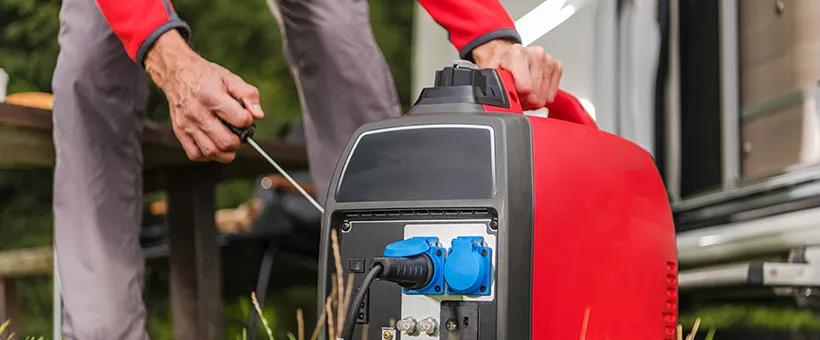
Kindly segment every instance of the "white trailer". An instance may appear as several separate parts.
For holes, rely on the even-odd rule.
[[[593,110],[601,128],[630,139],[652,152],[666,181],[677,224],[681,291],[685,294],[704,288],[771,287],[776,294],[793,296],[804,305],[820,286],[820,95],[820,6],[820,0],[698,1],[668,0],[505,0],[507,6],[525,42],[541,45],[565,65],[562,87],[584,99]],[[413,93],[432,82],[433,69],[458,57],[444,33],[423,10],[418,9],[415,24]]]

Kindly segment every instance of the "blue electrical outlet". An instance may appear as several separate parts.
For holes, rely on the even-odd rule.
[[[448,294],[474,295],[489,295],[491,290],[492,258],[492,249],[483,245],[483,237],[477,236],[470,237],[458,237],[452,240],[451,248],[448,253],[446,262],[444,266],[444,278],[447,285],[447,290]]]
[[[384,256],[391,257],[408,257],[423,254],[427,255],[433,264],[433,275],[430,283],[421,289],[413,290],[402,288],[403,293],[409,295],[440,295],[444,294],[444,277],[443,272],[445,262],[446,250],[440,246],[438,237],[413,237],[411,238],[391,243],[386,246],[384,252]]]

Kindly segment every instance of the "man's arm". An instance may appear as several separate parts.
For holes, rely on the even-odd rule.
[[[256,119],[261,119],[264,115],[259,102],[258,90],[224,68],[208,61],[199,55],[188,46],[186,39],[190,32],[188,26],[176,15],[170,0],[97,0],[97,4],[112,30],[121,41],[129,57],[144,66],[153,80],[164,93],[168,101],[173,130],[189,158],[193,160],[213,160],[230,163],[241,145],[240,139],[224,126],[220,119],[239,127],[247,127]]]
[[[419,0],[419,2],[434,19],[438,23],[448,30],[450,40],[459,52],[462,59],[473,60],[471,53],[475,48],[492,40],[501,39],[520,44],[521,41],[513,22],[503,6],[496,0]]]
[[[190,29],[186,23],[178,17],[170,0],[132,0],[128,1],[118,0],[96,0],[97,4],[111,29],[120,40],[130,58],[143,65],[148,50],[162,34],[175,28],[186,39],[190,34]]]
[[[450,39],[462,58],[474,61],[481,68],[503,68],[510,71],[514,76],[517,90],[524,109],[540,109],[548,102],[552,102],[558,90],[563,69],[562,65],[539,46],[525,47],[520,44],[520,38],[509,15],[498,0],[419,0],[420,4],[425,8],[438,23],[448,30]]]
[[[156,84],[164,93],[168,101],[173,130],[189,158],[193,160],[214,160],[222,162],[231,162],[242,143],[220,120],[221,119],[235,126],[248,127],[254,120],[263,118],[264,114],[259,103],[259,94],[257,89],[226,69],[203,58],[190,48],[187,43],[177,31],[171,30],[162,34],[148,51],[145,60],[146,70]]]

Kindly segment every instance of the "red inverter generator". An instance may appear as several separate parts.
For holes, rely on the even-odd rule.
[[[523,115],[510,72],[475,68],[472,64],[458,62],[437,72],[434,87],[424,89],[410,112],[400,118],[363,125],[351,138],[333,176],[323,217],[319,285],[320,305],[330,291],[334,265],[330,237],[331,230],[338,232],[343,274],[353,273],[355,291],[342,339],[361,339],[366,327],[367,339],[402,340],[488,339],[628,340],[674,339],[677,319],[677,272],[673,220],[664,187],[650,154],[631,142],[598,129],[576,98],[562,90],[548,107],[549,118]]]

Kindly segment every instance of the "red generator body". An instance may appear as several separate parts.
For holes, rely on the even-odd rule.
[[[562,90],[548,107],[549,118],[523,115],[510,73],[501,70],[477,69],[465,62],[437,71],[435,87],[425,88],[409,113],[400,118],[364,125],[353,135],[338,165],[328,193],[323,220],[318,300],[323,302],[330,290],[335,267],[330,237],[331,230],[338,232],[343,274],[353,273],[355,292],[363,291],[352,311],[351,339],[360,339],[365,328],[369,339],[405,340],[484,339],[674,339],[677,320],[677,267],[673,222],[665,188],[650,154],[633,143],[599,129],[576,98]]]

